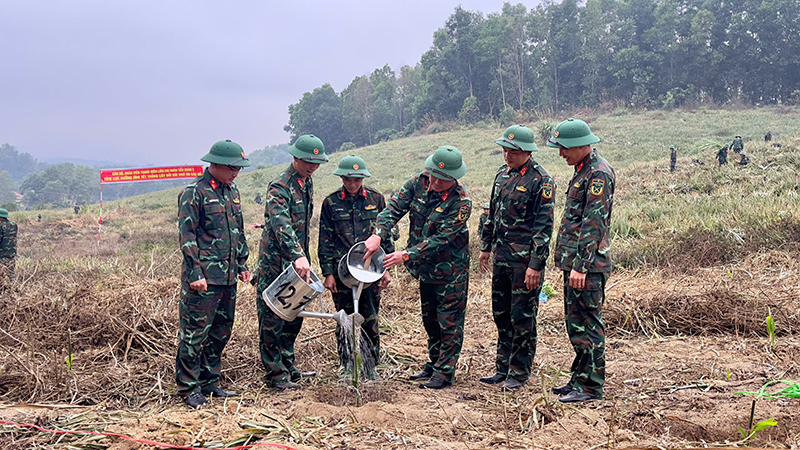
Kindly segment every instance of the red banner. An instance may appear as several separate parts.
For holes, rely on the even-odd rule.
[[[203,174],[204,169],[203,166],[173,166],[169,167],[154,167],[123,169],[100,170],[100,183],[116,183],[139,182],[173,179],[188,178],[194,178]]]

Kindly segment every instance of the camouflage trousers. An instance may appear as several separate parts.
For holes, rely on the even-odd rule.
[[[674,172],[676,164],[676,159],[672,158],[670,160],[670,172]]]
[[[503,267],[495,264],[493,269],[492,286],[492,308],[493,316],[498,332],[496,360],[496,373],[524,382],[528,380],[537,344],[537,332],[538,296],[541,291],[544,278],[544,270],[542,270],[539,285],[534,289],[526,289],[525,278],[527,267]]]
[[[727,164],[727,157],[719,157],[719,166],[726,164]]]
[[[421,310],[423,324],[427,334],[428,353],[429,361],[425,364],[425,369],[434,371],[433,377],[437,377],[452,383],[463,342],[464,321],[468,289],[468,277],[462,281],[439,284],[420,283]]]
[[[261,295],[271,282],[277,278],[282,271],[281,267],[270,266],[265,280],[259,280],[256,301],[259,324],[259,348],[261,360],[266,372],[264,378],[266,385],[274,386],[279,381],[296,379],[300,378],[300,373],[294,366],[295,359],[294,346],[297,337],[302,327],[303,318],[299,317],[292,321],[288,322],[284,320],[270,309]]]
[[[380,300],[380,292],[376,282],[371,285],[363,289],[359,301],[359,312],[364,318],[364,322],[361,327],[363,334],[368,340],[368,349],[362,349],[362,352],[366,350],[370,355],[374,357],[376,364],[379,362],[380,354],[379,326],[378,319]],[[352,314],[354,310],[353,290],[342,283],[340,279],[334,275],[336,281],[338,292],[333,294],[333,300],[337,311],[342,309],[348,314]],[[337,335],[337,349],[341,363],[347,360],[345,357],[345,349],[341,338],[340,327],[337,323],[336,329]],[[345,368],[350,370],[353,368]]]
[[[570,384],[574,390],[602,398],[605,375],[605,330],[602,314],[602,308],[604,301],[604,292],[608,274],[602,273],[587,273],[584,290],[573,289],[569,285],[569,271],[564,271],[564,295],[565,317],[567,332],[576,355],[571,367],[571,377]]]
[[[220,381],[221,355],[231,335],[234,319],[237,290],[237,285],[223,286],[209,285],[207,291],[203,292],[192,290],[187,282],[183,282],[181,301],[179,307],[180,334],[176,359],[176,370],[175,377],[178,394],[185,397],[207,386],[216,384]]]

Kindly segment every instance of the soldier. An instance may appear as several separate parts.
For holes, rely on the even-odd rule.
[[[483,211],[479,219],[478,235],[478,239],[480,239],[483,232],[484,227],[489,214],[490,208],[490,202],[485,202],[482,207]]]
[[[492,311],[498,334],[494,375],[480,378],[481,382],[489,384],[503,383],[503,389],[518,389],[528,381],[536,350],[538,301],[544,278],[544,272],[553,226],[555,183],[546,170],[531,157],[531,152],[538,151],[532,130],[522,125],[509,127],[496,143],[502,147],[506,164],[501,167],[496,175],[492,190],[489,216],[481,237],[480,269],[488,273],[490,256],[493,246],[495,253],[492,277]]]
[[[744,151],[740,153],[741,158],[740,161],[737,163],[741,166],[743,166],[749,164],[750,161],[745,152]]]
[[[17,224],[10,220],[9,212],[5,209],[0,209],[0,283],[6,279],[13,280],[14,276],[17,238]]]
[[[426,171],[414,176],[404,184],[399,193],[392,196],[386,208],[379,215],[374,233],[366,242],[367,252],[365,260],[377,251],[383,238],[388,238],[392,226],[406,214],[410,216],[409,237],[406,250],[388,254],[384,260],[384,267],[388,269],[403,263],[414,278],[418,279],[423,323],[428,336],[428,361],[421,373],[410,376],[412,380],[430,378],[427,382],[420,384],[420,388],[441,389],[451,385],[463,342],[463,328],[468,288],[469,254],[467,221],[471,211],[471,202],[463,186],[456,181],[467,172],[461,153],[453,146],[441,146],[425,162]]]
[[[601,140],[592,133],[585,122],[575,119],[568,119],[557,126],[547,146],[561,149],[559,153],[575,171],[566,194],[565,209],[558,235],[554,258],[556,266],[563,270],[566,326],[569,337],[576,355],[571,366],[571,379],[565,386],[553,389],[561,402],[578,402],[602,398],[605,375],[605,336],[602,308],[605,296],[604,291],[612,265],[609,250],[609,233],[615,186],[615,172],[608,162],[592,149],[591,145]]]
[[[371,176],[362,158],[353,155],[343,158],[333,174],[341,177],[344,186],[324,199],[322,206],[320,221],[318,255],[324,280],[324,285],[332,294],[336,309],[351,315],[354,311],[354,302],[352,289],[346,286],[339,277],[337,269],[340,259],[345,256],[353,245],[370,237],[375,226],[378,215],[386,206],[383,194],[371,188],[363,186],[364,178]],[[368,339],[368,353],[377,364],[380,358],[378,315],[380,300],[380,290],[386,287],[392,279],[388,270],[379,284],[373,284],[362,291],[359,301],[359,312],[365,319],[361,327]],[[346,361],[344,344],[339,337],[339,326],[337,323],[337,347],[341,363]],[[374,366],[365,364],[366,376],[372,380],[380,379]],[[393,239],[388,239],[382,243],[386,254],[394,252]],[[353,367],[345,367],[345,371],[352,371]]]
[[[259,251],[257,275],[257,296],[256,300],[260,332],[260,356],[266,371],[264,379],[266,384],[278,390],[298,389],[300,384],[294,383],[304,376],[316,376],[313,372],[301,373],[294,366],[294,344],[302,325],[302,316],[288,323],[273,312],[261,297],[264,290],[291,264],[299,276],[306,280],[310,280],[309,245],[309,231],[313,210],[313,182],[312,175],[322,163],[328,162],[322,141],[314,135],[301,135],[287,151],[294,157],[291,165],[270,182],[267,192],[263,230]]]
[[[196,408],[207,403],[206,395],[211,394],[218,397],[230,397],[238,394],[222,389],[219,385],[222,353],[230,337],[233,324],[237,291],[237,278],[249,283],[251,274],[246,264],[249,254],[244,231],[240,194],[233,182],[241,168],[251,166],[240,145],[227,140],[216,142],[201,160],[210,163],[203,175],[196,178],[179,195],[179,216],[180,246],[183,256],[181,283],[181,301],[179,307],[180,331],[176,362],[176,382],[178,393],[187,405]]]
[[[670,148],[670,172],[674,172],[675,168],[677,155],[676,154],[676,149],[674,145],[672,145],[668,148]]]
[[[726,143],[718,152],[715,158],[717,161],[718,159],[719,166],[721,166],[728,163],[727,162],[728,146]]]
[[[259,205],[262,205],[263,203],[262,197],[260,192],[258,193],[257,193],[253,201]]]
[[[764,138],[765,143],[771,142],[772,138],[771,130],[768,130],[768,131]]]
[[[737,135],[733,141],[732,144],[732,149],[735,153],[740,154],[743,149],[743,143],[741,135]]]

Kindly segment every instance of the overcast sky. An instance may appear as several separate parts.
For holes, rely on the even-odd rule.
[[[164,1],[0,0],[0,144],[7,143],[42,160],[61,156],[155,165],[195,164],[216,140],[233,139],[248,152],[287,141],[288,105],[297,102],[303,94],[327,82],[339,93],[357,76],[368,74],[387,63],[398,72],[402,65],[414,65],[431,45],[434,31],[442,26],[457,5],[486,14],[502,10],[502,0],[286,1]],[[530,9],[536,2],[525,1]]]

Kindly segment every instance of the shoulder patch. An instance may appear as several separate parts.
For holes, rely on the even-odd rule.
[[[552,183],[546,182],[547,183],[543,183],[542,192],[542,197],[549,200],[553,197],[553,187]]]
[[[466,220],[469,217],[471,208],[467,205],[463,205],[459,210],[457,219],[462,222]]]
[[[591,181],[590,193],[595,196],[599,196],[602,195],[604,188],[605,183],[604,179],[596,178]]]

